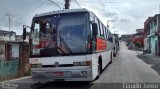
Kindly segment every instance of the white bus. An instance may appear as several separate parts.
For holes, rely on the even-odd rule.
[[[68,9],[70,10],[55,11],[47,13],[39,14],[35,15],[33,18],[31,27],[30,48],[30,58],[31,72],[33,80],[38,82],[61,81],[92,81],[99,77],[103,70],[108,64],[112,62],[112,35],[111,33],[105,26],[97,17],[96,15],[89,11],[85,9]]]

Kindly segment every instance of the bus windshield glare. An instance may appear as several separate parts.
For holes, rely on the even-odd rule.
[[[50,16],[34,18],[33,20],[31,34],[32,32],[32,42],[31,51],[32,49],[31,55],[34,56],[40,56],[45,57],[43,56],[49,57],[47,56],[65,55],[69,55],[73,54],[86,53],[88,49],[87,48],[88,42],[88,38],[87,23],[86,18],[87,20],[87,14],[83,13],[76,13],[72,14],[65,14]]]

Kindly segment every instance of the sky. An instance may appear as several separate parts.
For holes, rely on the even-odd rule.
[[[132,34],[136,32],[136,29],[143,28],[144,28],[144,23],[147,18],[155,15],[160,13],[160,0],[77,0],[71,0],[70,7],[70,9],[85,8],[91,11],[96,14],[105,25],[107,25],[107,20],[114,20],[114,22],[109,21],[109,27],[111,32],[114,33],[114,32],[120,34]],[[48,0],[0,0],[0,30],[9,30],[9,15],[11,19],[10,23],[11,25],[10,30],[15,31],[18,35],[22,34],[22,29],[23,29],[22,25],[26,25],[30,26],[31,24],[32,19],[35,14],[38,14],[47,12],[60,10],[60,8],[56,5],[52,3]],[[64,7],[64,0],[51,0],[54,2],[59,5],[62,10]],[[79,3],[77,5],[76,1]]]

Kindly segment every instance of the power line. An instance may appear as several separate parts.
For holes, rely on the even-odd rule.
[[[61,11],[61,6],[51,0],[49,0],[50,2],[58,6],[60,9]]]
[[[35,11],[44,4],[45,4],[46,1],[43,1],[43,2],[39,4],[36,8],[29,12],[30,13],[26,15],[24,16],[23,16],[16,21],[17,22],[18,22],[25,18],[29,15]]]
[[[42,2],[37,6],[37,7],[29,12],[29,14],[28,14],[24,16],[23,16],[16,21],[16,24],[20,24],[21,23],[21,19],[22,20],[28,16],[32,13],[34,12],[40,7],[47,2],[46,0]],[[61,10],[61,7],[57,4],[50,0],[49,1],[53,3],[59,7]]]
[[[84,2],[97,3],[122,3],[119,1],[120,2],[116,1],[118,2],[113,2],[101,1],[78,1],[80,2]]]
[[[82,8],[78,2],[76,1],[78,0],[75,0],[75,1],[80,8]]]
[[[126,1],[78,1],[80,2],[84,2],[97,3],[124,3]],[[154,0],[138,0],[134,1],[127,1],[130,2],[136,3],[141,2],[152,1],[156,1]]]

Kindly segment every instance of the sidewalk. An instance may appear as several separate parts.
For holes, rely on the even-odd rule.
[[[11,82],[10,83],[12,82],[17,83],[27,83],[25,82],[30,83],[25,80],[27,79],[31,80],[32,77],[30,76],[23,76],[25,77],[21,77],[12,79],[1,81],[0,84],[3,83]]]
[[[145,58],[146,57],[147,59],[151,59],[149,60],[154,64],[160,64],[160,57],[152,54],[143,54]]]
[[[152,69],[154,69],[160,76],[160,57],[152,54],[141,54],[141,58],[139,59],[142,59],[145,63],[150,64]],[[139,55],[139,57],[140,57],[140,56]],[[142,58],[142,56],[143,56],[143,57]]]

